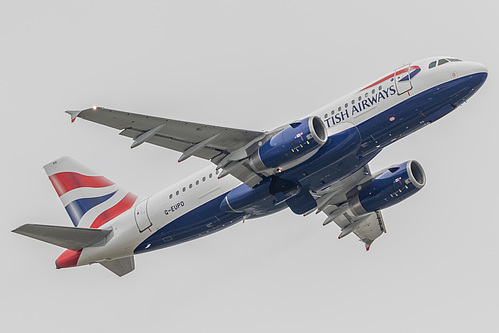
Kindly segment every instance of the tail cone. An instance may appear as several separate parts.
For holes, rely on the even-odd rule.
[[[55,263],[57,269],[63,268],[74,267],[76,266],[82,250],[77,251],[67,250],[61,254],[57,259]]]

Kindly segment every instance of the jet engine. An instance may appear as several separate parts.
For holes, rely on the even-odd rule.
[[[363,188],[350,200],[349,205],[352,212],[358,216],[377,211],[389,207],[402,201],[419,191],[426,184],[426,177],[423,168],[417,161],[411,160],[390,168],[385,172],[371,181],[368,185]]]
[[[311,116],[300,121],[293,123],[266,142],[254,153],[250,156],[250,164],[254,171],[258,173],[270,169],[277,169],[277,173],[306,160],[313,156],[318,150],[328,139],[327,129],[322,120],[316,116]]]

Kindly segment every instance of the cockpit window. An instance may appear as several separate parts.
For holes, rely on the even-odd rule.
[[[440,59],[438,62],[438,64],[439,66],[448,62],[449,62],[447,59],[443,58],[444,59]]]
[[[455,58],[443,58],[438,60],[438,66],[442,65],[449,62],[462,62],[462,60]],[[429,69],[431,69],[437,66],[437,61],[434,61],[429,64]]]

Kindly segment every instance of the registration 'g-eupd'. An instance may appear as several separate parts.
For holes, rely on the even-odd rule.
[[[46,172],[75,227],[26,224],[12,231],[67,249],[56,260],[56,268],[64,268],[99,263],[120,277],[134,270],[134,255],[178,244],[211,234],[245,220],[272,214],[287,208],[300,215],[307,215],[313,212],[325,214],[324,225],[334,222],[340,229],[338,239],[353,233],[360,239],[368,250],[375,239],[386,232],[381,210],[398,203],[424,188],[426,177],[422,167],[417,161],[411,160],[396,164],[373,174],[367,165],[384,147],[445,116],[469,99],[485,83],[488,70],[481,64],[449,57],[434,57],[403,66],[302,118],[268,131],[243,130],[162,118],[96,107],[80,111],[67,111],[73,120],[80,118],[121,130],[120,135],[132,138],[132,149],[146,142],[180,152],[179,163],[193,156],[211,161],[213,165],[152,196],[141,198],[68,157],[62,157],[45,166]]]

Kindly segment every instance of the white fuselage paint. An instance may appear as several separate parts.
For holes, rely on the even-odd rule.
[[[83,249],[77,265],[84,265],[103,260],[115,259],[132,255],[135,248],[152,234],[186,213],[208,202],[238,186],[241,181],[230,175],[219,180],[214,166],[210,166],[187,178],[146,199],[142,198],[137,201],[138,205],[147,199],[147,213],[152,225],[141,233],[134,218],[134,208],[127,211],[106,224],[101,228],[113,230],[105,247],[94,246]],[[180,202],[184,204],[177,207]]]

